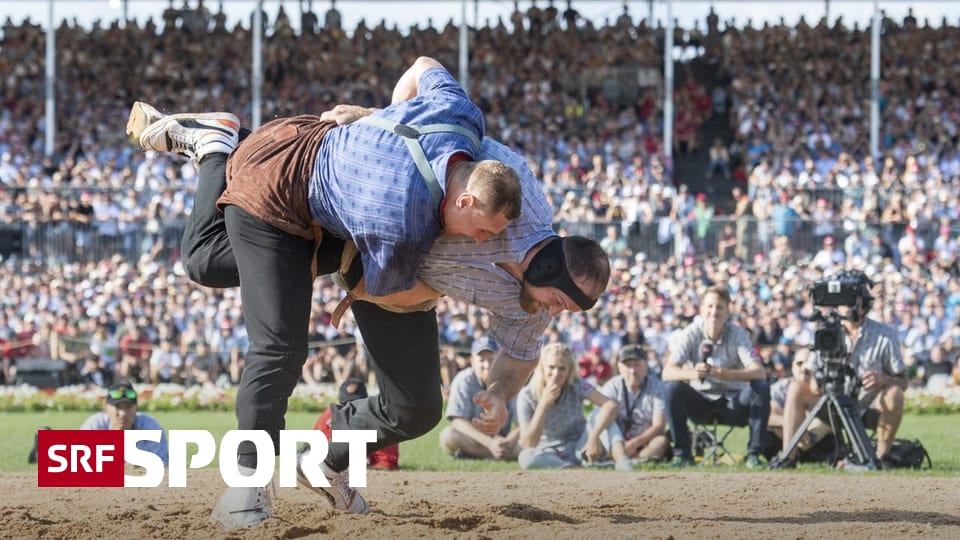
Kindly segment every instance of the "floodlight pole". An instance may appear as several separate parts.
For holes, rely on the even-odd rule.
[[[56,109],[55,88],[55,55],[56,47],[54,15],[54,0],[48,0],[48,11],[45,60],[45,156],[50,157],[54,153],[57,127],[55,117]]]
[[[880,75],[880,39],[882,20],[878,0],[873,1],[873,16],[871,32],[871,93],[870,116],[870,155],[875,159],[879,158],[879,127],[880,123],[879,110],[880,93],[879,89]]]
[[[674,30],[674,25],[672,8],[673,0],[666,0],[666,6],[667,10],[666,19],[664,50],[664,99],[663,122],[664,126],[663,133],[663,152],[668,165],[672,167],[673,121],[673,108],[674,66],[672,57]]]
[[[253,17],[252,72],[251,82],[252,86],[251,129],[255,129],[261,125],[261,93],[263,81],[262,66],[263,10],[263,0],[258,0]]]
[[[467,14],[467,0],[461,0],[461,19],[459,35],[459,74],[460,83],[466,93],[469,95],[469,82],[468,37]]]

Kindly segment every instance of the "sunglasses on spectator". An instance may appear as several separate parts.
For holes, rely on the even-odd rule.
[[[137,394],[135,390],[128,388],[126,389],[116,389],[108,391],[108,395],[110,399],[115,400],[124,398],[132,400],[136,400]]]

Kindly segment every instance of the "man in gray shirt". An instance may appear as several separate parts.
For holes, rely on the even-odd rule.
[[[874,420],[866,413],[871,409],[877,411],[876,430],[877,439],[876,452],[878,458],[884,465],[902,418],[904,404],[903,391],[907,388],[908,382],[899,341],[895,328],[867,317],[873,302],[870,279],[860,272],[848,272],[847,277],[858,282],[860,300],[857,306],[837,306],[846,335],[846,349],[849,353],[848,362],[860,380],[861,388],[856,398],[859,410],[864,414],[866,427],[873,427]],[[784,406],[783,430],[784,452],[788,449],[789,442],[804,420],[807,411],[813,407],[822,393],[820,389],[801,384],[789,384]],[[822,368],[822,360],[818,354],[812,354],[809,369],[815,373]],[[785,456],[789,467],[796,460],[795,456]]]
[[[711,287],[702,296],[699,317],[673,338],[668,348],[668,356],[663,369],[662,377],[665,382],[664,399],[673,444],[674,466],[693,465],[690,430],[687,424],[688,419],[700,424],[717,422],[724,425],[749,426],[750,436],[745,464],[751,469],[760,465],[759,457],[763,452],[763,435],[766,430],[770,409],[770,390],[765,370],[754,350],[746,331],[729,320],[730,294],[725,288]]]
[[[500,349],[499,345],[487,336],[483,336],[473,342],[471,351],[470,366],[457,374],[451,383],[446,415],[452,424],[441,431],[439,439],[441,450],[454,457],[464,457],[511,460],[516,459],[520,449],[517,443],[519,431],[515,426],[512,430],[510,425],[515,418],[515,399],[508,402],[509,415],[508,419],[499,432],[491,436],[480,431],[471,423],[472,419],[480,416],[484,410],[472,400],[476,395],[485,390],[490,367]]]
[[[611,436],[600,438],[608,453],[615,462],[617,470],[632,470],[632,459],[640,463],[663,458],[669,450],[669,442],[665,434],[666,422],[664,402],[662,396],[662,382],[650,373],[645,349],[639,345],[627,345],[618,352],[616,365],[619,373],[606,382],[600,389],[601,394],[619,403],[618,415],[610,430]],[[596,413],[591,416],[591,422],[595,421]]]

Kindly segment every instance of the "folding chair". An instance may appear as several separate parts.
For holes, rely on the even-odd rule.
[[[711,424],[695,424],[693,431],[693,455],[700,458],[700,465],[716,465],[722,463],[735,465],[739,459],[725,447],[725,441],[734,429],[734,426],[720,424],[716,421]]]

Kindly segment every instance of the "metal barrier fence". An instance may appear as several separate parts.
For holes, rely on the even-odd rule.
[[[558,222],[556,228],[570,234],[577,234],[600,240],[609,234],[607,229],[612,225],[616,236],[621,239],[630,254],[643,253],[647,260],[663,261],[672,256],[720,257],[727,258],[734,256],[749,258],[758,254],[769,255],[777,236],[786,236],[795,255],[811,254],[821,249],[827,237],[832,239],[837,249],[842,250],[847,237],[857,231],[865,243],[874,235],[879,235],[888,246],[895,249],[906,228],[907,223],[852,223],[841,220],[818,222],[808,220],[776,221],[745,218],[715,217],[701,226],[694,220],[685,221],[663,218],[646,223],[622,221]],[[169,263],[179,260],[181,239],[185,225],[185,218],[161,222],[149,222],[111,234],[103,234],[96,225],[72,221],[0,223],[0,259],[14,257],[51,263],[96,261],[119,255],[132,261],[147,253],[155,261]],[[921,230],[917,232],[924,238],[927,246],[932,246],[936,230]],[[729,247],[721,252],[722,243]]]
[[[61,221],[8,223],[0,225],[0,259],[5,260],[10,257],[55,263],[71,263],[103,260],[118,254],[129,260],[136,260],[144,254],[150,254],[153,259],[160,262],[171,262],[179,260],[181,239],[186,222],[184,218],[160,222],[155,220],[121,230],[114,224],[110,225],[111,232],[107,235],[95,224],[67,220]]]

